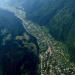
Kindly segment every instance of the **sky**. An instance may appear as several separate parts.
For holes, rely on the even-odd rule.
[[[9,3],[10,0],[0,0],[0,7],[3,6],[1,7],[5,7],[5,5]]]

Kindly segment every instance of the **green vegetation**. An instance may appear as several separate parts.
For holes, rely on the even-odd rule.
[[[75,7],[75,3],[74,5],[75,1],[73,0],[65,0],[67,1],[63,0],[57,0],[59,1],[55,0],[51,1],[53,0],[45,0],[47,1],[41,0],[40,1],[34,0],[36,1],[25,1],[29,3],[28,7],[27,5],[23,5],[22,3],[21,7],[23,7],[24,11],[28,13],[25,14],[27,15],[26,19],[30,20],[36,24],[41,25],[39,26],[44,26],[48,28],[49,32],[55,39],[67,44],[67,45],[69,48],[69,52],[72,58],[70,59],[74,62],[75,60],[74,59],[75,55],[74,57],[75,51],[74,52],[75,46],[75,9],[74,11]]]
[[[21,75],[25,70],[27,74],[31,73],[31,75],[35,75],[33,74],[37,73],[38,63],[39,62],[37,42],[36,38],[32,36],[27,32],[25,30],[20,20],[13,14],[8,11],[0,9],[0,75]],[[34,69],[34,73],[33,71]]]
[[[20,1],[16,1],[15,5],[11,7],[10,6],[10,5],[4,8],[6,9],[13,13],[22,21],[23,25],[27,32],[33,36],[37,39],[38,45],[40,49],[39,53],[40,61],[38,72],[40,72],[37,74],[41,75],[43,74],[44,75],[75,75],[75,54],[75,24],[74,19],[75,21],[75,14],[74,5],[75,1],[73,0],[57,0],[46,0],[48,1],[40,0],[41,1],[37,0],[34,1],[24,0],[24,2]],[[19,36],[20,35],[16,36],[16,40],[20,40],[22,41],[24,45],[23,47],[30,49],[28,50],[32,49],[33,52],[36,53],[34,50],[36,49],[36,47],[34,43],[30,42],[27,35]],[[24,72],[23,75],[25,74]]]

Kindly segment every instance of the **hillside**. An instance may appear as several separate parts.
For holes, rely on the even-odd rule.
[[[25,10],[27,17],[25,17],[29,20],[30,20],[35,23],[40,24],[38,25],[47,27],[50,33],[55,39],[67,44],[69,48],[69,53],[70,53],[72,58],[70,58],[74,61],[75,61],[74,59],[75,55],[74,57],[75,51],[74,52],[75,46],[75,21],[74,23],[75,19],[75,9],[74,11],[75,7],[75,1],[73,0],[69,1],[71,0],[65,0],[67,1],[63,0],[57,0],[59,1],[55,0],[45,0],[47,1],[42,0],[38,1],[40,0],[29,1],[31,0],[25,0],[25,2],[19,3],[18,1],[19,6],[17,7],[22,6],[20,7],[24,9],[22,10]]]
[[[33,74],[30,74],[30,69],[28,70],[24,69],[24,70],[22,69],[24,75],[42,75],[74,75],[75,73],[75,54],[74,56],[75,52],[74,50],[75,44],[75,38],[74,34],[75,29],[74,16],[74,0],[57,0],[59,1],[55,0],[32,0],[34,1],[28,0],[23,0],[25,1],[18,0],[14,1],[16,0],[10,1],[8,0],[9,3],[5,5],[5,8],[2,4],[1,8],[8,11],[13,13],[22,23],[23,28],[24,28],[29,35],[30,36],[34,36],[34,38],[29,41],[31,41],[36,44],[39,48],[38,54],[39,53],[40,62],[38,66],[38,73],[33,72]],[[27,45],[24,43],[27,48],[31,48],[30,47],[29,42],[25,42],[29,45]],[[21,39],[25,35],[22,35],[22,36],[15,37]],[[37,44],[34,41],[35,37],[37,40]],[[26,64],[24,64],[24,65],[26,69]],[[30,51],[28,49],[26,50]],[[34,53],[36,53],[35,50]],[[19,74],[21,75],[23,73]],[[29,59],[28,60],[29,62]]]
[[[28,33],[26,31],[23,26],[21,21],[12,13],[8,11],[1,9],[0,10],[0,75],[20,75],[24,72],[31,74],[30,73],[32,74],[30,75],[34,75],[37,71],[37,67],[39,60],[38,52],[39,48],[38,47],[36,38],[31,35]],[[30,65],[30,69],[29,67]],[[34,69],[34,73],[33,71]]]
[[[39,24],[40,25],[46,26],[49,30],[53,37],[58,40],[63,41],[63,42],[68,44],[70,46],[68,47],[73,47],[74,49],[75,43],[74,37],[75,32],[74,34],[75,30],[74,32],[75,28],[75,22],[74,24],[75,16],[74,17],[75,9],[74,11],[75,7],[74,5],[75,1],[73,0],[69,1],[71,0],[65,0],[67,1],[63,0],[57,0],[59,1],[55,0],[45,0],[47,1],[42,0],[38,1],[40,0],[34,0],[32,1],[28,0],[24,0],[23,2],[20,0],[18,2],[17,0],[15,6],[19,8],[21,8],[27,12],[26,15],[27,15],[27,19],[31,20],[32,21],[35,23]]]

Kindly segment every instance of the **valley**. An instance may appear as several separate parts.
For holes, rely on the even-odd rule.
[[[7,10],[5,10],[1,8],[0,9],[0,75],[19,75],[24,74],[22,73],[26,71],[26,73],[33,75],[37,72],[37,67],[39,60],[39,55],[38,57],[39,53],[38,55],[39,48],[37,43],[37,39],[29,34],[24,28],[20,19],[19,19],[12,13]],[[29,65],[30,67],[30,68],[28,67]],[[34,69],[34,73],[33,71]]]
[[[4,10],[8,11],[14,14],[22,23],[22,25],[27,35],[29,36],[33,36],[31,37],[34,39],[30,40],[32,42],[28,43],[28,40],[26,44],[25,43],[26,41],[24,41],[24,39],[21,38],[25,38],[23,34],[23,36],[18,36],[17,39],[22,39],[21,41],[25,42],[23,43],[28,47],[26,48],[30,48],[33,43],[33,46],[35,47],[34,45],[39,46],[37,47],[32,50],[33,52],[33,54],[29,52],[29,53],[33,55],[32,56],[36,57],[34,55],[38,53],[38,57],[34,58],[33,62],[36,58],[40,57],[39,58],[40,62],[39,60],[38,68],[37,73],[34,74],[34,71],[33,73],[33,75],[69,75],[75,75],[75,64],[72,60],[71,62],[71,57],[68,46],[68,45],[65,43],[61,41],[64,40],[65,42],[66,37],[64,36],[68,35],[68,29],[69,28],[71,27],[69,27],[72,23],[74,28],[74,24],[73,22],[69,23],[72,18],[73,20],[73,17],[72,17],[70,12],[68,11],[71,9],[67,9],[69,4],[70,5],[72,5],[70,4],[74,2],[69,3],[66,1],[66,2],[61,0],[56,1],[56,0],[51,1],[51,0],[50,1],[48,0],[45,2],[42,0],[39,2],[36,0],[37,1],[29,2],[30,5],[29,6],[25,4],[24,6],[23,2],[16,1],[14,5],[11,5],[15,2],[14,1],[9,4],[5,4],[5,6],[2,6],[1,4],[0,8]],[[28,69],[26,65],[25,66],[27,69],[23,70],[23,75],[32,75],[28,72],[30,71],[32,73],[29,68],[29,70]],[[68,40],[67,41],[70,47],[71,45],[71,47],[75,44],[70,45],[74,39],[72,41],[71,39],[73,38],[68,37]],[[72,28],[71,31],[69,34],[69,37],[70,35],[71,37]],[[55,3],[55,5],[54,7],[52,3]],[[69,24],[70,25],[67,28],[67,24]],[[28,61],[29,61],[29,57],[28,59],[24,58]],[[38,50],[39,51],[34,51],[34,49]],[[38,9],[38,10],[35,10],[36,7]],[[65,6],[67,8],[64,8],[64,4]],[[50,2],[50,6],[48,6],[49,4]],[[64,27],[63,25],[65,25],[65,29]],[[38,62],[36,59],[36,63]],[[35,8],[32,8],[34,7],[35,5]],[[67,31],[64,30],[67,29]],[[34,70],[34,69],[32,70],[33,72]],[[43,6],[41,5],[44,4]],[[25,7],[27,6],[28,8]],[[40,7],[40,9],[39,9],[38,8]],[[27,38],[26,40],[28,39],[28,37]],[[25,72],[27,71],[28,73]],[[40,16],[39,14],[40,12]],[[61,40],[59,39],[63,39]],[[29,49],[28,51],[30,51]],[[38,4],[35,4],[36,3]],[[45,7],[47,8],[44,8]],[[19,29],[20,31],[20,28]]]
[[[73,69],[74,71],[74,64],[72,63],[71,62],[69,57],[68,50],[67,46],[60,42],[55,40],[49,33],[48,29],[43,26],[38,25],[35,23],[31,22],[31,21],[26,19],[26,12],[22,10],[15,7],[11,7],[10,9],[10,6],[6,6],[5,8],[1,8],[7,10],[15,14],[15,16],[16,16],[21,20],[26,31],[35,37],[36,37],[38,44],[38,45],[40,49],[39,54],[40,62],[39,71],[40,69],[39,75],[41,73],[41,75],[43,74],[44,75],[47,73],[47,70],[48,70],[48,73],[48,75],[53,74],[51,73],[55,73],[54,70],[55,72],[56,70],[56,75],[60,74],[59,75],[61,75],[61,74],[63,71],[63,69],[65,69],[64,73],[67,74],[69,74],[69,70],[71,69],[73,74],[72,75],[74,74]],[[49,68],[49,63],[50,65],[51,70],[50,68],[49,71],[47,68],[48,66]],[[60,68],[58,70],[56,68],[52,68],[54,67]],[[64,68],[62,69],[61,68],[62,66]],[[47,55],[48,57],[49,58],[46,57]],[[46,68],[46,70],[45,68],[44,70],[45,66]],[[54,64],[57,63],[56,65]],[[48,48],[48,52],[47,50]],[[60,72],[59,70],[60,69]]]

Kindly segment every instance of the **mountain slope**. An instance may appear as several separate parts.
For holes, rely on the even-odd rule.
[[[24,72],[26,71],[26,73],[30,74],[31,72],[31,75],[35,75],[36,72],[37,74],[37,68],[39,60],[38,52],[39,48],[38,47],[36,38],[31,35],[28,33],[27,33],[22,24],[21,20],[17,18],[14,14],[6,10],[0,9],[0,75],[20,75]],[[33,71],[34,69],[34,73]]]
[[[27,19],[33,21],[35,23],[39,24],[39,25],[47,27],[50,32],[50,33],[55,39],[63,42],[67,44],[70,50],[68,50],[72,53],[74,53],[75,51],[74,52],[75,46],[75,38],[74,40],[75,36],[75,21],[74,23],[75,19],[75,9],[74,11],[75,7],[75,1],[73,0],[69,1],[71,0],[65,0],[67,1],[63,0],[57,0],[59,1],[55,0],[45,0],[47,1],[42,0],[38,1],[40,0],[31,1],[29,0],[25,0],[24,3],[23,1],[21,6],[23,9],[24,10],[28,13],[25,14],[27,15]],[[75,54],[70,54],[73,55]]]
[[[38,25],[42,25],[45,26],[49,28],[50,32],[52,35],[53,36],[58,40],[63,41],[69,45],[69,46],[73,46],[73,47],[75,46],[74,43],[75,41],[74,39],[75,35],[74,37],[75,32],[74,34],[75,22],[74,24],[75,16],[74,17],[75,9],[74,11],[75,7],[74,5],[75,1],[73,0],[69,1],[71,0],[65,0],[67,1],[63,0],[57,0],[59,1],[55,0],[46,0],[48,1],[40,0],[41,1],[36,0],[30,1],[32,0],[24,0],[23,2],[19,0],[20,1],[16,1],[17,5],[16,3],[16,6],[19,5],[18,8],[19,6],[23,8],[24,8],[24,9],[27,13],[26,12],[27,18],[28,19],[29,19],[34,22],[40,24]]]
[[[75,66],[74,65],[75,63],[72,63],[71,59],[70,61],[71,56],[74,62],[73,56],[74,58],[74,55],[70,56],[71,52],[74,53],[74,42],[73,44],[71,43],[75,41],[74,40],[73,38],[75,37],[70,37],[75,35],[73,35],[74,33],[74,16],[73,18],[74,12],[74,0],[70,1],[66,0],[67,1],[63,0],[58,1],[54,0],[50,0],[44,1],[45,0],[36,1],[38,0],[33,1],[27,0],[27,1],[25,0],[26,3],[25,3],[20,0],[17,2],[16,0],[16,4],[14,6],[10,7],[11,6],[5,7],[6,9],[7,10],[15,14],[23,23],[24,28],[31,34],[36,37],[36,38],[38,42],[38,44],[40,48],[40,56],[39,54],[40,60],[40,67],[39,72],[41,72],[41,75],[43,74],[46,75],[46,74],[51,75],[49,74],[54,75],[52,74],[61,75],[61,74],[68,75],[74,75],[75,73],[75,68],[74,70]],[[71,51],[69,55],[68,51],[67,46],[64,44],[60,42],[63,42],[67,44],[71,49],[70,51]],[[58,41],[55,40],[60,40]],[[40,73],[38,74],[40,75]],[[22,2],[19,2],[20,1]],[[28,4],[30,5],[27,5]]]

